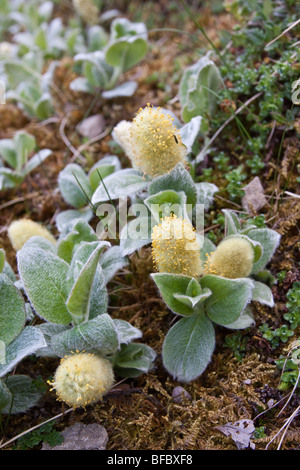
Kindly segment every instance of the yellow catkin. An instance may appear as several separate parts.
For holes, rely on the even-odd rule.
[[[135,166],[139,168],[145,174],[153,177],[164,174],[170,171],[180,162],[184,164],[186,161],[186,148],[182,143],[180,135],[176,127],[173,123],[173,119],[170,115],[166,115],[160,108],[155,108],[148,105],[144,108],[139,110],[132,123],[130,131],[132,147],[132,158]]]
[[[154,264],[159,272],[163,272],[177,274],[183,274],[188,276],[199,277],[202,271],[200,256],[200,244],[195,231],[192,225],[189,221],[175,215],[169,217],[165,217],[162,222],[153,227],[152,236],[152,253]]]
[[[115,139],[123,148],[125,152],[132,162],[132,166],[148,176],[153,177],[165,174],[172,170],[178,163],[187,164],[187,149],[183,144],[179,132],[173,122],[174,118],[167,114],[160,108],[156,108],[147,104],[146,108],[140,108],[132,122],[126,121],[122,121],[114,128],[113,133]]]
[[[207,260],[204,266],[206,274],[212,274],[232,279],[239,278],[244,278],[249,276],[252,270],[254,259],[254,251],[251,245],[247,240],[240,238],[229,238],[220,243],[214,252],[207,254]]]
[[[98,21],[99,16],[100,12],[98,8],[93,1],[94,0],[73,0],[73,5],[76,11],[81,18],[87,23],[92,25],[97,23]]]
[[[55,373],[53,382],[48,382],[56,392],[59,401],[63,401],[74,408],[86,406],[98,402],[107,393],[114,383],[114,377],[112,364],[107,359],[85,352],[70,355],[63,358]]]
[[[8,236],[10,240],[12,247],[17,251],[21,249],[28,239],[34,236],[39,236],[44,238],[55,244],[56,242],[54,237],[46,228],[35,222],[30,219],[21,219],[12,222],[8,229]]]

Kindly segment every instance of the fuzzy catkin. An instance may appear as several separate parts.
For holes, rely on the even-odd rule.
[[[202,271],[200,256],[200,244],[195,231],[192,225],[189,221],[175,215],[163,219],[161,223],[153,227],[152,236],[152,253],[154,264],[159,272],[163,272],[177,274],[181,274],[194,277],[199,277]]]
[[[181,139],[180,134],[173,122],[174,119],[160,108],[153,107],[148,104],[145,108],[140,108],[132,122],[126,121],[122,121],[113,129],[113,135],[116,141],[120,144],[131,161],[133,168],[137,169],[146,175],[151,177],[155,177],[169,172],[179,163],[186,164],[187,150]]]
[[[115,141],[122,147],[126,154],[129,158],[134,166],[134,158],[131,140],[131,136],[130,131],[132,124],[130,121],[122,120],[115,126],[112,132],[112,135]]]
[[[183,144],[179,133],[176,127],[173,123],[173,119],[170,115],[166,114],[159,108],[155,108],[148,105],[143,110],[141,108],[133,120],[130,131],[132,150],[132,158],[134,165],[147,175],[154,177],[164,174],[172,170],[178,162],[186,163],[186,148]]]
[[[35,222],[30,219],[21,219],[12,222],[8,229],[8,236],[12,246],[16,252],[17,251],[20,250],[26,242],[29,239],[34,236],[39,236],[44,238],[55,244],[56,242],[54,237],[46,228]]]
[[[88,353],[78,353],[63,358],[54,375],[54,381],[50,384],[55,390],[59,400],[64,402],[73,407],[83,407],[97,402],[107,393],[114,383],[114,377],[112,365],[107,359]]]
[[[254,251],[250,243],[244,239],[236,237],[237,238],[232,238],[226,239],[219,244],[215,251],[208,255],[205,265],[205,270],[206,274],[213,274],[232,279],[239,278],[244,278],[249,276],[252,270],[254,259]]]

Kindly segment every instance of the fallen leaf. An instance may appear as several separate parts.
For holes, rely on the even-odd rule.
[[[260,210],[265,205],[267,201],[264,193],[264,189],[259,178],[260,177],[255,177],[248,185],[243,188],[245,192],[242,202],[243,208],[250,212],[256,212]]]
[[[229,422],[224,425],[218,426],[217,429],[227,436],[229,436],[233,439],[237,446],[239,450],[246,448],[250,446],[254,450],[255,446],[250,440],[252,435],[255,430],[255,428],[252,420],[248,419],[243,419],[233,423]]]

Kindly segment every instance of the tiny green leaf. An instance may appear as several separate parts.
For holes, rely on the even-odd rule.
[[[144,200],[144,204],[147,206],[153,217],[156,224],[160,222],[163,217],[170,217],[173,213],[179,217],[188,218],[188,214],[186,212],[186,194],[182,191],[178,192],[171,190],[166,190],[158,193],[154,195],[148,197]]]
[[[34,150],[36,146],[36,142],[35,137],[31,135],[24,131],[18,131],[13,138],[14,145],[16,150],[17,162],[16,171],[20,171],[25,164],[27,163],[30,153]]]
[[[73,255],[77,248],[81,242],[93,242],[98,241],[98,237],[92,228],[89,224],[85,219],[80,219],[75,222],[70,232],[59,240],[57,250],[58,256],[70,264]]]
[[[118,334],[120,344],[127,344],[136,339],[138,339],[142,337],[142,332],[137,328],[131,325],[131,324],[124,320],[120,319],[116,319],[112,320],[114,321]]]
[[[104,157],[93,165],[89,171],[88,175],[92,189],[95,191],[101,182],[101,178],[103,179],[114,172],[121,170],[120,162],[118,157],[113,155],[108,156]]]
[[[239,219],[236,214],[232,211],[223,208],[222,212],[224,213],[225,217],[225,236],[233,235],[237,233],[241,230],[241,225]]]
[[[13,140],[11,139],[1,139],[0,142],[0,155],[5,162],[9,164],[8,165],[14,169],[18,168],[17,167],[17,157]]]

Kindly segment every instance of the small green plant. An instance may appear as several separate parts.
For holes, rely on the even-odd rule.
[[[277,368],[282,371],[279,387],[280,390],[286,390],[290,388],[297,389],[300,385],[300,371],[299,367],[300,361],[300,343],[299,339],[294,341],[290,346],[288,355],[286,357],[282,356],[276,361]]]
[[[287,293],[286,298],[287,300],[286,305],[288,312],[284,314],[284,319],[290,323],[292,329],[296,329],[300,324],[300,281],[295,281],[292,286]]]
[[[259,228],[249,224],[243,227],[237,216],[232,211],[224,210],[226,231],[224,240],[216,247],[206,238],[202,239],[202,246],[198,255],[202,264],[202,276],[189,276],[182,274],[165,272],[153,273],[152,277],[158,288],[160,293],[170,310],[181,317],[169,331],[164,340],[162,351],[163,363],[168,372],[177,380],[187,382],[194,380],[204,371],[211,359],[215,346],[215,337],[214,324],[236,330],[247,328],[253,325],[255,321],[250,305],[252,300],[272,307],[274,303],[271,289],[262,282],[255,280],[254,276],[265,268],[279,243],[280,237],[275,231],[267,228]],[[221,272],[210,273],[217,270],[218,263],[210,264],[215,254],[223,265]],[[190,255],[186,247],[186,253],[176,254],[177,258]],[[230,243],[229,250],[226,243]]]
[[[111,174],[121,169],[121,165],[118,157],[114,155],[107,155],[93,165],[86,174],[84,170],[81,166],[75,163],[68,163],[65,167],[59,174],[58,179],[58,186],[61,194],[66,203],[73,208],[60,212],[56,218],[56,224],[58,229],[61,233],[69,229],[67,227],[74,225],[75,219],[83,219],[89,222],[92,218],[94,213],[90,203],[93,194],[98,187],[102,180]]]
[[[180,99],[182,111],[182,118],[184,122],[189,122],[193,117],[202,116],[203,118],[202,130],[208,130],[210,119],[216,108],[218,97],[218,93],[222,85],[222,79],[219,70],[211,58],[210,60],[209,53],[199,59],[195,64],[185,69],[180,84]]]
[[[228,173],[225,174],[225,179],[226,179],[228,183],[226,187],[226,190],[228,193],[230,200],[237,201],[235,200],[240,200],[243,195],[244,195],[244,191],[243,187],[244,185],[243,181],[247,178],[247,175],[242,164],[239,167],[231,169]]]
[[[107,312],[108,302],[108,293],[106,285],[120,267],[127,263],[120,254],[119,247],[111,247],[108,242],[100,241],[96,234],[85,220],[77,220],[69,231],[61,236],[55,245],[42,237],[36,236],[29,239],[17,253],[18,270],[24,291],[37,315],[45,321],[37,326],[47,340],[47,347],[38,351],[41,356],[57,356],[61,358],[71,355],[74,351],[90,353],[109,361],[125,373],[138,375],[149,370],[156,355],[150,347],[136,343],[130,345],[130,358],[133,349],[143,353],[141,358],[130,362],[131,368],[123,361],[118,363],[118,354],[121,349],[126,357],[126,349],[133,340],[142,337],[142,332],[125,321],[111,318]]]
[[[275,349],[279,346],[280,342],[285,343],[294,335],[295,331],[300,325],[300,295],[299,297],[300,288],[299,290],[300,285],[299,281],[295,281],[292,286],[287,293],[286,298],[287,299],[286,306],[288,310],[282,317],[289,323],[281,326],[279,328],[273,329],[266,324],[261,325],[259,328],[264,338],[269,341],[273,349]]]
[[[38,151],[35,137],[24,131],[17,131],[12,139],[4,139],[0,140],[0,189],[11,188],[18,186],[22,183],[26,176],[47,159],[53,152],[49,149],[42,149]]]
[[[107,43],[103,49],[92,52],[86,52],[75,55],[74,60],[81,65],[81,71],[83,76],[76,78],[71,84],[71,89],[94,94],[98,90],[102,91],[103,98],[109,99],[121,96],[132,96],[136,90],[137,84],[135,81],[129,81],[119,84],[122,74],[140,62],[146,55],[148,48],[148,38],[147,29],[144,23],[133,23],[125,18],[117,18],[112,21],[110,35]]]
[[[266,427],[262,425],[262,426],[257,427],[254,432],[253,439],[258,439],[266,437],[265,428]]]
[[[53,74],[56,64],[55,62],[50,63],[48,67],[43,57],[36,51],[30,51],[21,56],[12,53],[6,56],[3,61],[3,78],[6,84],[6,101],[15,101],[28,117],[35,117],[40,120],[46,119],[50,117],[54,114],[54,110],[52,104],[50,89],[53,85],[52,80]]]
[[[46,443],[52,447],[62,444],[64,439],[61,433],[54,428],[54,422],[48,422],[36,429],[19,438],[16,445],[15,445],[14,449],[19,450],[31,450],[42,443],[42,442]]]
[[[43,56],[44,60],[51,59],[58,59],[68,50],[67,43],[67,39],[65,36],[66,32],[61,18],[56,18],[48,22],[44,22],[37,27],[34,31],[30,32],[29,30],[17,33],[13,38],[15,43],[19,44],[19,53],[20,57],[31,52],[38,53]]]
[[[243,358],[245,354],[247,342],[249,338],[247,336],[243,335],[241,331],[240,330],[235,333],[226,336],[224,346],[230,348],[233,352],[234,356],[238,361],[242,361]]]

